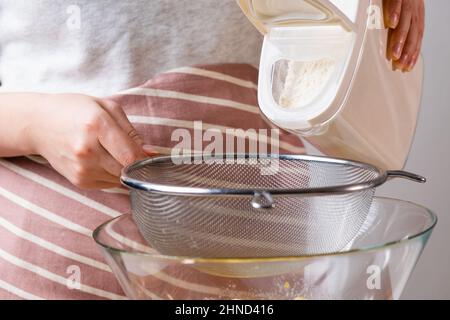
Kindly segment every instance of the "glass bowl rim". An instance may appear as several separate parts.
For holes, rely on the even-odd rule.
[[[316,254],[309,255],[280,257],[228,258],[209,258],[178,256],[172,256],[145,252],[137,250],[133,251],[111,247],[111,246],[101,242],[99,239],[99,235],[102,230],[111,223],[122,218],[127,214],[122,215],[107,221],[99,226],[93,231],[92,236],[95,242],[104,249],[119,254],[125,254],[167,261],[176,262],[183,264],[202,264],[211,263],[220,264],[229,263],[239,264],[281,262],[292,262],[310,259],[343,256],[360,253],[364,253],[384,250],[388,248],[404,244],[413,240],[421,237],[433,231],[438,221],[437,215],[431,210],[424,206],[415,203],[411,201],[402,200],[386,197],[374,197],[374,200],[391,201],[411,205],[428,213],[431,222],[428,226],[418,233],[396,240],[380,244],[376,244],[364,247],[330,253]]]

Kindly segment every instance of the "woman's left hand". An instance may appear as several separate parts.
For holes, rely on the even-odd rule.
[[[386,26],[390,28],[387,55],[388,59],[392,61],[394,70],[410,71],[414,68],[420,55],[425,26],[425,7],[424,0],[384,0],[383,6]]]

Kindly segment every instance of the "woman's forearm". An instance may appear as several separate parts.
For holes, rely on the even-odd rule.
[[[0,96],[0,157],[10,157],[34,154],[34,150],[31,137],[30,138],[29,129],[33,119],[33,114],[43,102],[46,95],[34,93],[2,93]]]

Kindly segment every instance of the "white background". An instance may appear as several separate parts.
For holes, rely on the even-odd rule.
[[[392,182],[381,188],[379,194],[413,201],[426,206],[433,210],[439,217],[439,223],[429,242],[415,271],[412,276],[403,296],[406,299],[450,299],[450,131],[450,0],[427,0],[426,5],[427,15],[425,40],[423,46],[423,55],[425,59],[425,84],[421,115],[418,129],[412,151],[406,169],[424,175],[430,181],[425,185],[418,185],[405,182]]]

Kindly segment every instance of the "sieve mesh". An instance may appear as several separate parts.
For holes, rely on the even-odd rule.
[[[295,256],[336,252],[348,245],[363,225],[370,208],[376,185],[353,190],[349,192],[330,192],[322,194],[308,194],[309,190],[373,183],[382,173],[374,167],[348,161],[330,160],[326,158],[281,156],[274,158],[238,158],[228,163],[186,157],[186,163],[181,164],[169,157],[157,159],[130,167],[125,173],[128,179],[144,183],[151,183],[155,190],[131,189],[133,217],[145,239],[155,248],[163,254],[169,255],[212,258]],[[269,209],[258,209],[252,206],[253,195],[242,190],[264,191],[275,194],[273,207]],[[183,194],[183,189],[176,192],[156,190],[158,186],[182,188],[195,188],[204,190],[201,195]],[[217,190],[213,194],[207,190]]]

